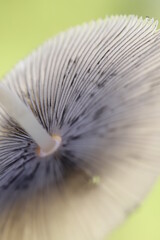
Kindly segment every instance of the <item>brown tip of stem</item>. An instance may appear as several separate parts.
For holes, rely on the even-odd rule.
[[[45,157],[54,153],[55,153],[60,146],[62,141],[61,137],[58,135],[54,135],[54,134],[52,135],[53,141],[53,147],[46,152],[43,150],[38,146],[36,149],[36,154],[40,157]]]

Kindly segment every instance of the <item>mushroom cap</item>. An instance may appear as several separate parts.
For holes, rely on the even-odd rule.
[[[116,16],[92,22],[73,28],[51,39],[20,63],[3,79],[3,83],[18,95],[50,135],[54,134],[61,137],[62,143],[55,153],[49,156],[40,157],[37,153],[37,145],[31,138],[4,110],[0,108],[0,226],[0,232],[1,240],[15,239],[20,240],[53,240],[100,240],[128,215],[142,200],[150,189],[160,172],[160,149],[159,145],[160,133],[160,33],[157,29],[157,22],[152,19],[144,19],[133,16]]]

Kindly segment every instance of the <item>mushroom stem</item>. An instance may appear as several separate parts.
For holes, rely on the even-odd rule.
[[[0,103],[5,109],[9,115],[10,116],[18,122],[21,127],[28,133],[37,144],[43,153],[44,151],[45,155],[47,155],[52,153],[56,151],[56,150],[59,146],[61,142],[61,138],[55,138],[50,136],[37,120],[31,110],[29,110],[26,106],[14,92],[10,91],[7,87],[2,84],[0,84]]]

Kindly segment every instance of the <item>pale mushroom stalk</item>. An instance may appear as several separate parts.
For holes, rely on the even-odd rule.
[[[9,115],[11,117],[18,122],[21,127],[26,131],[37,144],[39,146],[40,150],[39,152],[41,156],[48,155],[56,151],[60,144],[61,140],[61,138],[57,136],[53,137],[50,136],[47,132],[37,120],[34,115],[26,106],[15,93],[2,84],[0,84],[0,103],[5,109]]]

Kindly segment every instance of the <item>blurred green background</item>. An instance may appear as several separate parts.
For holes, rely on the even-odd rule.
[[[93,19],[102,18],[107,15],[122,14],[134,14],[146,17],[153,17],[156,19],[160,19],[160,0],[26,0],[28,1],[20,0],[0,0],[0,78],[17,63],[34,49],[50,37],[63,30],[67,29],[67,28]],[[160,183],[156,183],[152,191],[143,203],[141,207],[137,210],[117,229],[109,236],[108,240],[160,240]]]

